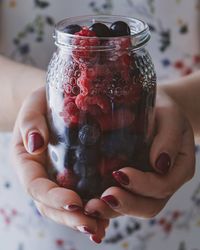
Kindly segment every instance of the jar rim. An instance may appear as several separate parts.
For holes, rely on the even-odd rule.
[[[64,30],[66,26],[73,24],[77,24],[81,26],[89,26],[97,22],[101,22],[105,24],[111,24],[116,21],[122,21],[126,22],[129,26],[132,34],[126,36],[108,37],[98,37],[99,41],[107,40],[114,41],[127,38],[131,39],[131,47],[136,49],[141,47],[145,45],[149,41],[151,36],[149,27],[147,23],[137,18],[132,17],[128,17],[120,15],[83,15],[85,16],[80,16],[65,18],[67,19],[62,20],[56,24],[54,34],[55,44],[58,46],[72,47],[73,45],[71,41],[77,37],[77,35],[73,34],[66,33]],[[108,48],[108,46],[97,45],[99,46],[93,46],[93,49],[104,49]],[[88,37],[84,36],[78,36],[82,39],[88,39]],[[89,39],[97,39],[96,35],[95,37],[89,37]]]

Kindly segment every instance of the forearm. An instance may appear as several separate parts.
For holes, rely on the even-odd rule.
[[[176,101],[189,119],[194,131],[195,135],[195,136],[198,140],[200,137],[200,72],[198,72],[191,75],[172,82],[161,85],[158,87],[160,88],[166,92],[170,97]]]
[[[2,130],[7,131],[12,130],[17,114],[22,103],[26,96],[30,94],[34,90],[44,85],[45,83],[45,72],[41,70],[28,66],[14,62],[0,55],[0,98],[1,102],[0,107],[0,131]]]

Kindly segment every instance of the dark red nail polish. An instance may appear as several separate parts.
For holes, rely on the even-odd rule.
[[[166,153],[161,153],[157,160],[156,161],[155,165],[159,172],[163,174],[166,174],[168,171],[171,165],[171,161],[170,156]]]
[[[110,195],[106,196],[105,196],[101,198],[104,202],[105,202],[110,206],[114,208],[118,207],[119,205],[118,201],[117,200],[114,196]]]
[[[28,148],[30,152],[34,152],[38,149],[44,146],[44,140],[40,134],[36,132],[32,132],[34,133],[30,133],[28,136]]]
[[[129,180],[128,176],[121,171],[116,171],[112,173],[112,174],[116,181],[123,185],[128,185],[129,184]]]
[[[101,239],[100,239],[96,236],[95,235],[91,235],[90,238],[92,241],[98,244],[100,244],[102,242]]]
[[[77,205],[75,205],[71,204],[73,205],[68,205],[64,206],[64,210],[65,209],[69,211],[73,211],[71,212],[75,211],[79,211],[83,209],[79,206]]]
[[[101,215],[98,211],[90,212],[86,211],[84,212],[86,216],[87,215],[95,218],[100,218],[101,216]]]

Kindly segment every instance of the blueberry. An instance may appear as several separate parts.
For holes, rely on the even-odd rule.
[[[76,160],[75,153],[75,149],[71,148],[66,148],[64,159],[65,168],[71,169],[74,164]]]
[[[127,36],[131,34],[131,32],[130,28],[127,23],[126,23],[122,21],[116,21],[118,22],[114,22],[111,26],[110,29],[112,33],[112,36],[118,37],[116,36]]]
[[[99,127],[95,124],[85,124],[87,125],[83,125],[79,131],[79,133],[78,135],[80,140],[83,145],[89,145],[87,146],[94,145],[99,140],[101,132]]]
[[[63,31],[66,33],[71,34],[75,34],[75,33],[80,31],[82,28],[82,27],[76,24],[72,24],[67,26],[66,26]]]
[[[101,37],[110,37],[111,35],[110,29],[104,24],[100,23],[95,23],[91,26],[90,26],[89,30],[93,31],[94,33],[95,31],[96,36]]]
[[[111,132],[113,133],[105,134],[102,140],[102,144],[101,148],[102,152],[103,155],[109,158],[111,158],[117,155],[122,154],[127,156],[127,158],[131,158],[134,153],[136,142],[136,135],[135,135],[128,129],[119,129]]]
[[[78,161],[77,160],[73,167],[74,173],[78,175],[78,176],[82,178],[85,177],[83,178],[88,178],[93,176],[97,174],[97,168],[96,164],[88,164]]]
[[[87,178],[82,178],[78,183],[77,187],[77,191],[82,198],[86,200],[88,200],[92,198],[100,196],[101,192],[102,194],[101,185],[101,181],[99,176],[98,175]]]
[[[83,146],[79,146],[76,150],[76,158],[79,162],[87,164],[94,164],[98,162],[100,158],[100,151],[98,147],[86,147],[82,145]]]
[[[65,145],[66,143],[66,146],[71,147],[77,146],[78,144],[78,127],[67,127],[65,128],[65,132],[64,134],[62,139],[61,137],[61,143],[62,141]]]

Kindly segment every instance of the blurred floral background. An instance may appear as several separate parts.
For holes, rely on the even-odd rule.
[[[89,14],[115,14],[135,17],[145,20],[149,25],[152,34],[152,38],[149,44],[149,49],[154,60],[158,76],[159,83],[170,78],[174,78],[186,75],[200,68],[200,41],[199,34],[200,0],[171,0],[167,1],[161,0],[76,0],[71,1],[63,0],[0,0],[0,52],[18,61],[46,69],[55,47],[53,39],[54,24],[65,17]],[[122,222],[116,219],[112,223],[111,228],[105,241],[108,249],[111,245],[116,244],[125,250],[163,250],[167,249],[178,250],[200,250],[200,172],[198,168],[195,178],[176,193],[162,213],[153,220],[143,220],[128,218]],[[54,245],[60,250],[76,250],[76,240],[66,240],[66,236],[57,234],[48,235],[44,221],[35,209],[30,199],[28,205],[18,197],[19,187],[13,186],[11,179],[16,178],[13,174],[9,178],[5,178],[4,173],[0,173],[0,226],[6,232],[18,229],[15,237],[20,239],[14,247],[11,240],[9,250],[28,250],[27,244],[33,243],[34,239],[40,241],[41,249],[44,241],[49,240],[49,250]],[[6,168],[10,168],[11,164],[6,153],[10,145],[10,134],[0,134],[0,164],[4,164]],[[14,201],[15,206],[10,206],[8,200],[13,198],[13,192],[17,192]],[[199,165],[199,149],[197,145],[197,165]],[[35,213],[37,217],[30,217],[30,210]],[[31,237],[32,241],[26,241]],[[5,236],[0,235],[0,239]]]

